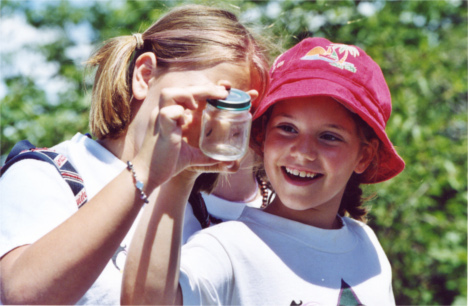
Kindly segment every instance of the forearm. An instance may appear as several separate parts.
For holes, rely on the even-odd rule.
[[[196,177],[187,177],[182,173],[160,187],[158,191],[154,193],[140,221],[130,247],[124,272],[121,304],[163,304],[167,305],[176,303],[178,292],[179,264],[182,232],[185,207]]]
[[[91,286],[100,274],[127,233],[137,215],[142,204],[136,189],[130,172],[125,170],[90,201],[63,223],[31,245],[20,247],[6,254],[0,261],[1,292],[3,303],[8,304],[69,304],[76,303]]]

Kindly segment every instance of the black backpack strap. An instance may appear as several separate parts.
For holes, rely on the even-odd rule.
[[[17,143],[13,148],[7,158],[4,166],[0,170],[0,176],[4,174],[14,163],[26,159],[33,159],[46,162],[54,166],[71,189],[75,197],[76,202],[79,208],[87,202],[87,196],[82,178],[70,162],[65,156],[47,148],[37,148],[27,140],[24,140]]]
[[[202,196],[200,192],[191,192],[191,193],[189,197],[189,202],[192,207],[195,216],[199,222],[202,228],[206,228],[213,224],[221,223],[223,221],[211,215],[208,211],[206,205]]]

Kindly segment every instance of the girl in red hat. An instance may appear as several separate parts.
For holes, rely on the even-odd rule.
[[[378,183],[391,178],[403,170],[404,164],[385,133],[385,126],[391,111],[390,93],[379,66],[360,48],[331,42],[320,37],[304,40],[277,58],[270,72],[271,86],[265,98],[256,104],[252,132],[252,147],[263,157],[266,176],[276,195],[264,209],[247,208],[237,221],[226,222],[195,234],[180,251],[180,234],[186,199],[198,172],[184,171],[161,187],[152,214],[146,215],[131,246],[128,259],[131,266],[125,271],[123,287],[123,302],[135,303],[245,305],[395,305],[392,291],[390,263],[373,231],[364,223],[366,211],[362,206],[360,183]]]

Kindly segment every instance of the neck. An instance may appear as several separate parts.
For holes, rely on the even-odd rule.
[[[120,137],[114,139],[108,138],[98,140],[99,143],[121,160],[125,162],[129,160],[133,160],[142,145],[149,118],[147,117],[151,110],[146,109],[143,111],[139,111],[142,106],[142,101],[136,100],[132,98],[131,102],[132,108],[132,117],[129,124]]]
[[[338,211],[338,207],[335,209],[323,209],[322,207],[312,208],[304,210],[298,210],[292,209],[286,206],[279,201],[277,196],[274,201],[268,206],[263,210],[269,213],[275,215],[298,222],[322,229],[338,229],[342,227],[341,222],[337,216]]]
[[[127,162],[125,161],[131,160],[135,157],[138,151],[135,145],[126,134],[118,138],[114,139],[108,138],[96,140],[100,144],[122,161]]]

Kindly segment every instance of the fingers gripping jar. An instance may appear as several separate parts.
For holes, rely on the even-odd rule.
[[[249,142],[251,123],[251,115],[249,111],[251,106],[251,100],[248,94],[240,90],[234,89],[230,89],[228,97],[222,100],[214,99],[207,99],[207,105],[202,116],[202,125],[200,141],[200,148],[204,154],[214,159],[222,161],[232,161],[241,158],[247,151]]]

